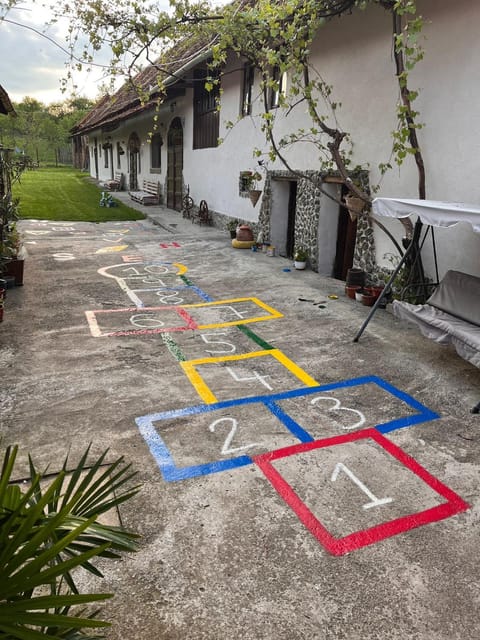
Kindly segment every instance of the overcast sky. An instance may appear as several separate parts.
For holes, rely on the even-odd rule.
[[[61,78],[66,76],[66,66],[67,54],[47,39],[29,29],[0,21],[0,83],[7,92],[12,101],[19,102],[26,96],[33,97],[46,104],[65,100],[69,95],[61,93]],[[19,9],[12,10],[8,15],[9,19],[43,32],[48,15],[45,9],[39,6],[38,0],[25,0]],[[75,81],[78,85],[77,94],[95,99],[98,95],[101,73],[98,69],[88,73],[76,74]],[[46,34],[61,45],[65,44],[62,32],[62,25],[57,25]]]
[[[0,83],[6,91],[13,102],[20,102],[27,95],[47,104],[65,100],[71,95],[71,91],[65,94],[61,92],[61,79],[67,74],[66,63],[69,55],[41,35],[26,27],[31,27],[41,32],[45,31],[45,23],[48,18],[48,13],[39,0],[23,0],[19,6],[9,12],[7,18],[26,26],[17,26],[6,22],[0,22]],[[104,81],[101,69],[93,67],[90,72],[75,73],[74,81],[77,86],[76,94],[94,99],[100,97],[100,88]],[[63,36],[66,25],[58,24],[45,33],[62,46],[66,45]],[[227,0],[212,0],[211,5],[223,5]],[[169,0],[157,0],[157,6],[167,5]],[[101,62],[108,63],[108,56],[106,51]]]

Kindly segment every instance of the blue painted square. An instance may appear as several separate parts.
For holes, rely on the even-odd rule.
[[[267,409],[298,442],[314,442],[314,437],[280,407],[280,401],[309,396],[342,388],[357,387],[368,384],[374,384],[398,399],[416,412],[374,425],[380,433],[385,433],[401,428],[412,426],[419,423],[436,419],[440,416],[408,395],[376,376],[369,376],[320,386],[302,388],[282,393],[225,401],[208,405],[198,405],[182,409],[147,415],[137,418],[136,422],[142,435],[159,467],[165,481],[176,481],[233,469],[253,463],[249,455],[241,455],[234,457],[196,465],[181,467],[177,466],[167,445],[155,427],[155,422],[209,413],[213,414],[221,409],[241,408],[247,405],[260,405]]]

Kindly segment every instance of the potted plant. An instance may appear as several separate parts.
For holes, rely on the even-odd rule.
[[[17,227],[16,222],[10,222],[2,227],[2,236],[0,242],[0,257],[1,269],[4,276],[11,276],[15,278],[15,286],[23,285],[24,260],[22,239]]]
[[[230,233],[230,238],[235,240],[236,236],[236,231],[238,226],[240,222],[237,218],[232,218],[227,222],[226,227],[227,229]]]
[[[295,269],[301,270],[305,269],[308,257],[308,253],[306,249],[302,247],[296,247],[294,254],[294,265]]]
[[[261,174],[257,171],[242,171],[241,174],[242,185],[243,189],[247,192],[252,203],[254,207],[259,200],[262,191],[257,188],[257,183],[262,180]]]

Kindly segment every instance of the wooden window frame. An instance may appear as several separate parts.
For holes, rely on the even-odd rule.
[[[219,127],[219,112],[217,106],[217,102],[220,95],[220,88],[219,84],[214,84],[213,88],[209,91],[204,87],[209,78],[215,79],[205,67],[204,69],[195,69],[194,74],[193,109],[193,150],[218,147]]]
[[[243,72],[242,91],[241,97],[240,114],[242,118],[252,114],[252,100],[255,72],[254,66],[249,63],[244,64]]]
[[[151,140],[150,167],[152,173],[161,173],[162,167],[162,163],[161,154],[163,143],[163,139],[160,133],[157,132],[152,135]]]

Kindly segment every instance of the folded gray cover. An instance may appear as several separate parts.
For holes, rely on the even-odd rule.
[[[445,275],[442,281],[427,302],[427,304],[472,324],[480,326],[480,278],[475,276],[456,271],[450,270]]]

